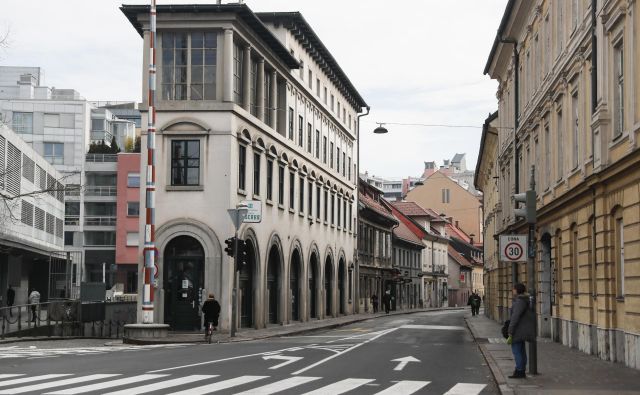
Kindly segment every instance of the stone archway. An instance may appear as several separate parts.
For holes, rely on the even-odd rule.
[[[280,292],[281,288],[280,282],[281,276],[281,258],[280,251],[277,245],[272,245],[269,251],[267,264],[266,287],[266,293],[265,304],[267,316],[267,323],[271,324],[275,324],[279,323]]]
[[[247,263],[241,267],[239,271],[238,294],[238,304],[240,312],[240,327],[249,328],[256,326],[256,305],[257,281],[259,270],[259,261],[256,247],[252,239],[246,239],[247,251]]]
[[[301,255],[297,247],[293,250],[289,273],[289,297],[291,320],[294,321],[299,321],[301,318],[301,310],[302,306],[301,299],[301,294],[302,262]]]
[[[333,284],[333,266],[330,254],[326,259],[325,263],[324,272],[324,278],[325,310],[325,317],[329,317],[333,316],[333,293],[334,289]]]
[[[315,251],[311,253],[309,264],[308,273],[309,299],[309,318],[319,318],[318,300],[317,293],[318,295],[319,272],[319,265],[317,253]]]
[[[343,315],[346,314],[346,281],[345,277],[346,267],[344,257],[340,257],[339,261],[338,270],[338,287],[337,291],[338,293],[337,298],[339,305],[339,314]]]

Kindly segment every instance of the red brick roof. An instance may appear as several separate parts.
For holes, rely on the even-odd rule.
[[[359,198],[360,202],[368,208],[377,213],[387,218],[392,220],[397,221],[395,217],[392,215],[391,211],[386,208],[381,204],[370,197],[364,194],[359,194]]]
[[[393,235],[396,237],[405,241],[423,246],[422,240],[419,238],[405,225],[403,221],[399,220],[399,225],[393,229]]]
[[[412,202],[400,201],[402,202],[392,202],[391,204],[399,211],[403,214],[409,216],[432,216],[428,212],[416,203]]]
[[[472,268],[473,264],[463,256],[450,245],[448,247],[448,252],[449,256],[457,262],[463,267]]]

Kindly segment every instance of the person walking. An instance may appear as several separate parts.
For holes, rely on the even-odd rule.
[[[390,290],[386,290],[384,295],[382,299],[383,304],[385,309],[385,313],[388,314],[389,314],[390,310],[391,299]]]
[[[28,301],[31,306],[32,318],[31,322],[36,322],[37,314],[37,307],[40,302],[40,294],[36,289],[32,289],[32,290],[29,295],[28,300]]]
[[[527,361],[525,342],[533,340],[535,336],[535,331],[533,311],[529,307],[529,295],[525,293],[526,289],[523,283],[516,283],[512,289],[513,297],[508,333],[507,344],[511,345],[512,351],[516,365],[514,373],[508,378],[527,378],[525,373]]]
[[[11,318],[12,316],[12,306],[14,305],[15,299],[15,291],[12,287],[10,283],[8,288],[7,291],[7,306],[9,309],[9,314]]]
[[[208,294],[208,299],[204,302],[202,307],[202,311],[204,315],[205,333],[206,334],[209,323],[212,323],[214,332],[217,329],[219,316],[221,308],[219,302],[215,298],[214,294]]]
[[[373,313],[377,313],[378,311],[378,298],[376,294],[373,294],[371,297],[371,301],[373,308]]]
[[[470,305],[471,306],[472,316],[475,316],[479,314],[479,310],[481,302],[481,299],[479,295],[475,292],[474,292],[469,296],[468,301],[468,305]]]

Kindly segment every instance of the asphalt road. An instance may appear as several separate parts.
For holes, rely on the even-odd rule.
[[[223,394],[304,394],[480,394],[499,393],[490,372],[462,319],[469,311],[440,311],[377,318],[336,329],[319,331],[303,335],[250,342],[204,345],[123,346],[105,347],[88,344],[62,344],[58,347],[14,344],[0,347],[0,394],[36,393],[74,394],[85,393],[119,393],[123,394],[156,393],[204,394],[213,392]]]

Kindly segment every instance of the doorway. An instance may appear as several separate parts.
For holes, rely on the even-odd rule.
[[[345,263],[343,258],[340,258],[339,262],[338,273],[338,292],[339,314],[344,315],[346,310],[345,287]]]
[[[310,318],[318,318],[317,305],[317,267],[318,263],[317,260],[317,256],[314,251],[311,256],[309,268],[309,297],[310,309],[309,307],[310,314]]]
[[[250,240],[246,240],[247,250],[247,263],[240,268],[239,275],[239,293],[240,319],[240,327],[246,328],[250,328],[254,326],[254,311],[253,307],[254,297],[254,273],[257,266],[257,259],[256,250],[252,241]]]
[[[332,295],[333,291],[332,283],[333,281],[333,275],[331,259],[330,257],[327,257],[325,264],[325,268],[324,272],[325,276],[324,280],[325,300],[325,317],[331,317],[333,309],[332,306],[333,299]]]
[[[268,311],[268,323],[274,324],[278,323],[279,288],[280,266],[281,259],[277,246],[272,246],[268,256],[267,279],[267,291]]]
[[[292,321],[298,321],[300,318],[299,310],[300,306],[299,300],[300,292],[300,285],[299,281],[300,277],[301,260],[299,250],[295,249],[292,255],[291,265],[290,270],[290,296],[291,318]]]

